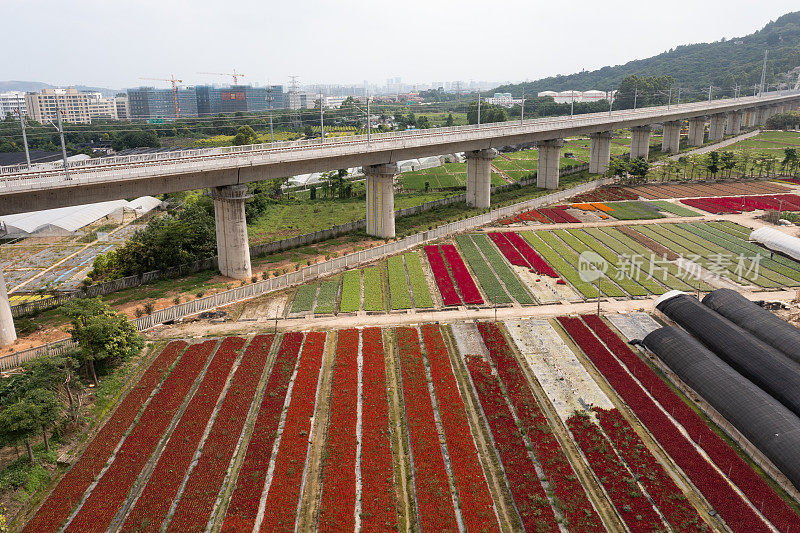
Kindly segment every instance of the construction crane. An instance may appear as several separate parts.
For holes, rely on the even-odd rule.
[[[139,78],[143,80],[160,81],[164,81],[171,82],[173,91],[174,100],[175,118],[178,119],[179,117],[178,92],[178,83],[182,83],[182,80],[176,78],[171,74],[169,79],[159,78]]]
[[[221,76],[230,76],[233,78],[234,86],[238,85],[238,78],[246,76],[241,73],[236,72],[235,67],[232,73],[228,73],[206,72],[198,72],[198,74],[218,75]]]

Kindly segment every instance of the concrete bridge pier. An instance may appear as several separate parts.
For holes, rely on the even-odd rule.
[[[737,135],[741,132],[742,116],[742,112],[729,112],[727,116],[726,134],[731,135]]]
[[[381,238],[395,238],[394,199],[394,181],[399,172],[398,166],[394,163],[376,165],[364,166],[363,170],[366,180],[367,199],[366,204],[367,234]]]
[[[16,341],[17,337],[6,286],[2,269],[0,269],[0,346],[4,346],[9,345]]]
[[[589,172],[595,174],[602,174],[606,172],[608,168],[610,160],[612,132],[609,131],[590,133],[590,155]]]
[[[490,207],[491,188],[491,162],[498,154],[497,149],[484,149],[465,153],[467,163],[466,202],[468,206],[479,208],[486,208]]]
[[[662,152],[667,153],[678,153],[680,148],[680,135],[682,123],[681,121],[671,121],[663,123]]]
[[[724,135],[725,119],[725,114],[717,114],[711,115],[709,123],[709,141],[717,141],[723,139]]]
[[[631,128],[630,159],[642,158],[647,159],[649,155],[649,145],[652,127],[648,125],[646,126],[640,126]]]
[[[700,146],[704,143],[705,129],[705,117],[696,117],[689,120],[688,143],[689,146]]]
[[[768,117],[768,113],[769,111],[767,107],[758,107],[755,112],[754,126],[762,126],[765,124]]]
[[[537,142],[538,157],[537,176],[537,187],[549,189],[557,189],[559,185],[559,166],[561,155],[561,149],[563,145],[563,138]]]
[[[221,274],[227,277],[244,280],[249,279],[252,275],[249,244],[245,214],[245,200],[250,196],[246,185],[231,185],[212,188],[212,197],[214,202],[218,256],[218,267]]]

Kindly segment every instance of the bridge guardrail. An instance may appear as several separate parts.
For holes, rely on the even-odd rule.
[[[731,105],[751,105],[766,104],[785,96],[798,96],[800,93],[793,91],[778,91],[761,97],[745,97],[734,99],[724,99],[684,104],[617,111],[611,115],[603,112],[566,117],[550,117],[481,125],[454,126],[402,132],[390,132],[324,139],[315,139],[230,147],[192,149],[183,151],[102,158],[70,163],[67,167],[74,171],[85,171],[72,176],[73,184],[87,183],[90,177],[95,181],[102,181],[106,178],[129,178],[140,177],[148,173],[132,172],[137,168],[153,168],[149,163],[170,163],[170,171],[164,170],[164,174],[201,170],[217,170],[223,168],[231,168],[231,164],[238,167],[289,161],[279,156],[302,151],[297,149],[327,150],[326,156],[343,151],[355,144],[367,142],[377,149],[381,144],[400,140],[404,148],[412,147],[407,143],[422,139],[429,143],[433,137],[448,137],[447,142],[455,142],[479,139],[488,132],[499,130],[511,130],[507,134],[534,134],[556,124],[569,128],[589,126],[610,116],[616,120],[635,119],[657,119],[666,113],[690,112],[699,109],[711,112],[718,108],[726,108]],[[13,173],[0,166],[0,186],[10,190],[24,189],[19,182],[26,182],[32,189],[35,181],[38,186],[63,181],[62,164],[49,171],[21,170],[16,165]],[[237,159],[237,155],[248,155],[246,160]],[[49,174],[56,180],[43,180]],[[126,169],[113,168],[126,164]],[[202,164],[197,166],[197,159],[202,159]],[[303,153],[303,158],[314,155]],[[213,160],[220,164],[215,166]]]

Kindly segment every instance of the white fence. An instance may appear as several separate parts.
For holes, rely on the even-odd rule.
[[[61,341],[57,341],[43,345],[9,354],[4,356],[0,356],[0,370],[6,370],[18,367],[23,363],[32,359],[45,355],[56,355],[61,354],[77,346],[77,343],[70,339],[66,339]]]

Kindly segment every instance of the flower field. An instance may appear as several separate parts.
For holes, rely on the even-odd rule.
[[[681,203],[715,214],[739,213],[760,210],[800,211],[800,196],[793,194],[778,194],[780,195],[758,196],[716,197],[681,199]]]
[[[25,527],[24,531],[292,531],[310,523],[318,531],[461,531],[599,532],[612,530],[698,532],[709,531],[711,507],[733,532],[791,531],[799,516],[764,479],[596,315],[535,322],[552,330],[554,339],[535,346],[536,335],[511,334],[510,323],[472,321],[461,325],[425,324],[401,327],[345,329],[334,332],[291,332],[166,345]],[[590,382],[603,378],[635,416],[606,399],[574,389],[572,393],[603,407],[573,401],[569,417],[558,413],[540,380],[562,380],[570,365],[579,365]],[[546,342],[556,342],[573,357],[565,365],[538,365],[533,375],[530,357],[558,357],[559,350],[549,350]],[[495,246],[485,237],[458,241],[459,247],[489,258],[478,243]],[[717,229],[731,236],[742,231],[730,224]],[[529,327],[525,320],[513,322],[516,329]],[[565,332],[575,342],[558,341]],[[644,439],[639,420],[650,436]]]

